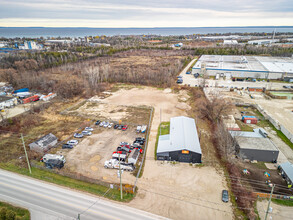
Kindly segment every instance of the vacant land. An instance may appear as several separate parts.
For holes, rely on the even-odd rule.
[[[270,206],[271,208],[272,206],[272,213],[271,211],[268,215],[268,219],[281,220],[288,219],[292,219],[293,213],[293,207],[284,206],[276,204],[273,201]],[[266,213],[268,202],[268,200],[257,201],[257,208],[261,219],[264,219]]]
[[[188,102],[190,97],[187,90],[182,90],[175,93],[170,89],[160,90],[153,88],[146,87],[144,88],[121,89],[114,93],[110,97],[103,99],[103,103],[109,103],[119,105],[139,106],[144,105],[154,107],[154,112],[145,164],[143,176],[138,182],[138,195],[130,204],[131,206],[161,215],[175,219],[192,219],[196,218],[203,219],[212,219],[215,215],[219,219],[232,219],[232,209],[229,203],[225,204],[221,202],[221,190],[227,188],[225,178],[221,176],[221,171],[209,166],[205,167],[195,167],[188,164],[180,164],[164,163],[154,160],[154,155],[155,145],[160,118],[163,121],[170,121],[170,118],[176,116],[187,116],[191,108]],[[200,128],[204,137],[209,135],[205,131],[203,123]],[[212,146],[202,144],[205,147]],[[98,96],[95,100],[100,100]],[[211,209],[211,205],[216,209]]]

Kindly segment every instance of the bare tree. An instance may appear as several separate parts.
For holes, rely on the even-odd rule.
[[[222,121],[219,121],[217,124],[215,132],[215,135],[217,139],[218,148],[220,155],[221,153],[222,158],[230,159],[232,155],[235,155],[237,145],[236,136],[232,136]]]
[[[208,118],[212,123],[216,123],[219,122],[221,116],[231,108],[231,104],[230,102],[226,100],[218,94],[217,93],[213,93],[211,94],[207,94],[207,98],[202,104],[199,108],[203,116]]]

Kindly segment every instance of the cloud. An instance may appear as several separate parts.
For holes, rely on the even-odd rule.
[[[33,0],[13,0],[15,1],[2,0],[0,11],[0,26],[66,26],[105,27],[106,24],[109,27],[140,27],[185,26],[183,27],[192,26],[196,27],[205,26],[237,26],[292,25],[293,23],[293,5],[292,0],[245,0],[228,0],[224,1],[220,0],[211,0],[207,1],[199,0],[187,0],[183,1],[173,0],[162,0],[158,1],[150,0],[141,1],[133,0],[97,0],[53,0],[49,1]]]

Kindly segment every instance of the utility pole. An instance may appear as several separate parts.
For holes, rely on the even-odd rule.
[[[161,134],[161,125],[162,121],[161,116],[161,111],[162,109],[160,107],[160,136]]]
[[[23,144],[24,149],[27,162],[30,174],[32,173],[31,170],[31,169],[28,157],[26,149],[24,140],[23,135],[21,132],[22,145]]]
[[[270,206],[272,196],[275,185],[276,184],[273,184],[272,189],[271,191],[269,200],[267,209],[265,217],[265,220],[267,220],[267,218]]]
[[[120,183],[120,187],[121,197],[121,201],[123,198],[122,185],[121,177],[122,175],[121,171],[120,158],[120,153],[119,156],[119,169]]]

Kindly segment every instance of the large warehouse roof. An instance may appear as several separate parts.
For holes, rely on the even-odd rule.
[[[168,135],[163,135],[159,137],[159,141],[157,151],[157,153],[168,152],[172,151],[187,150],[201,154],[201,149],[199,141],[196,127],[194,119],[183,116],[179,116],[181,117],[177,117],[171,118],[170,123],[170,134]]]
[[[273,57],[251,56],[242,56],[220,55],[202,55],[196,63],[193,68],[196,69],[200,69],[203,63],[206,65],[206,70],[220,70],[227,71],[231,70],[235,71],[252,72],[250,71],[257,72],[276,72],[293,73],[293,58],[285,57]]]

